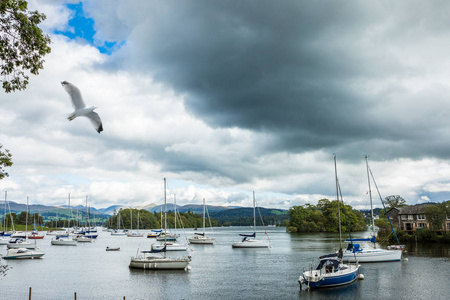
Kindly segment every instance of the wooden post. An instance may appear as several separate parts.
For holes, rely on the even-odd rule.
[[[74,292],[74,299],[77,300],[77,294],[78,293]]]
[[[29,291],[29,300],[31,300],[31,297],[32,289],[30,286]]]

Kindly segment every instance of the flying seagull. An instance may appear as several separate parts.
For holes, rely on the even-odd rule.
[[[96,106],[86,107],[81,95],[80,91],[77,87],[70,83],[66,81],[62,81],[61,83],[66,92],[70,95],[72,104],[74,108],[74,112],[69,115],[68,120],[71,121],[77,117],[84,116],[89,118],[95,129],[99,134],[103,129],[101,120],[98,114],[93,110],[97,108]]]

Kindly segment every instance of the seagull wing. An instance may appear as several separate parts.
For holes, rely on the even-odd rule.
[[[82,108],[86,106],[82,98],[80,90],[74,85],[66,81],[61,82],[61,83],[63,87],[70,96],[71,98],[72,106],[73,106],[75,110]]]
[[[98,133],[100,133],[102,130],[103,132],[102,122],[99,116],[96,112],[91,112],[85,115],[91,122]]]

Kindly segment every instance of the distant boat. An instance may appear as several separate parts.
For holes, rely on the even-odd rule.
[[[55,238],[51,240],[51,245],[64,246],[77,246],[77,241],[70,238],[58,237]]]
[[[160,270],[183,270],[187,269],[189,264],[191,260],[190,256],[181,258],[170,258],[166,257],[166,247],[164,247],[160,250],[141,251],[142,254],[131,258],[129,268],[145,269]],[[166,201],[166,178],[164,178],[164,206],[165,230],[167,230],[167,224]],[[163,255],[161,256],[147,256],[148,253],[158,253]]]
[[[151,230],[150,233],[147,234],[147,238],[156,238],[160,236],[162,231],[163,230]]]
[[[3,259],[7,260],[12,259],[30,259],[41,258],[45,255],[42,251],[36,250],[32,250],[24,248],[20,248],[16,249],[9,249]]]
[[[233,249],[234,248],[267,248],[271,245],[269,245],[269,241],[257,240],[256,237],[256,221],[255,202],[256,202],[255,198],[255,194],[253,191],[253,220],[254,222],[253,227],[254,231],[253,234],[247,235],[249,234],[238,234],[244,238],[240,241],[237,241],[232,244]]]
[[[385,262],[400,261],[402,257],[402,251],[400,245],[398,250],[394,249],[390,250],[376,248],[376,243],[375,228],[373,212],[372,199],[370,179],[370,171],[368,163],[368,158],[369,157],[365,156],[366,162],[366,168],[368,181],[369,191],[370,204],[371,208],[372,230],[372,237],[370,238],[346,239],[346,242],[349,242],[347,249],[343,251],[343,260],[351,262]],[[360,244],[354,243],[352,242],[359,242],[372,243],[372,247],[369,246],[365,248],[360,247]],[[393,226],[392,228],[395,235],[395,232]]]
[[[112,231],[111,232],[111,236],[125,236],[126,234],[127,233],[123,230],[120,230],[120,215],[121,215],[119,211],[117,218],[118,222],[118,228]]]
[[[298,281],[301,289],[304,283],[309,288],[318,288],[331,287],[345,285],[352,283],[356,280],[358,275],[360,266],[358,263],[354,264],[344,264],[341,255],[335,256],[335,254],[322,256],[319,260],[318,266],[314,268],[310,265],[309,269],[303,272],[299,277]],[[336,185],[336,190],[338,205],[339,236],[341,244],[342,239],[340,211],[340,199],[339,195],[340,189],[337,175],[336,156],[334,156],[335,175]],[[342,246],[340,251],[342,251]]]
[[[206,207],[205,203],[205,199],[203,199],[203,232],[201,233],[194,233],[194,237],[189,238],[189,242],[192,244],[214,244],[215,240],[214,238],[209,237],[205,236],[205,220],[206,218],[205,213]]]
[[[120,247],[106,247],[106,251],[120,251]]]
[[[11,238],[7,245],[8,250],[9,249],[15,249],[22,248],[31,249],[35,249],[37,244],[28,242],[27,241],[21,238]]]
[[[138,231],[132,231],[126,233],[127,237],[143,237],[144,235],[144,234],[139,232],[139,210],[138,212],[138,220],[137,225],[138,223],[137,230]],[[130,208],[131,222],[131,231],[132,229],[132,211]]]
[[[93,239],[91,237],[83,236],[85,235],[81,235],[77,236],[74,240],[76,240],[78,242],[92,242]]]

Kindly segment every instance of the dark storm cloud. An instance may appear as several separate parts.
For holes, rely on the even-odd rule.
[[[347,1],[196,1],[143,2],[141,9],[145,14],[135,12],[137,25],[130,32],[127,64],[151,73],[155,80],[165,83],[184,96],[187,109],[213,127],[237,127],[273,135],[275,140],[271,145],[262,145],[267,152],[279,151],[298,152],[320,149],[331,151],[342,149],[350,156],[369,151],[380,151],[379,155],[387,157],[433,155],[428,148],[424,154],[406,147],[423,139],[422,130],[434,130],[434,126],[417,122],[427,116],[419,105],[409,109],[411,93],[400,83],[426,73],[422,67],[410,62],[418,58],[417,40],[428,38],[434,32],[441,38],[443,25],[448,23],[443,14],[436,14],[432,5],[427,6],[418,1],[412,9],[409,2],[391,3]],[[429,96],[426,90],[416,103],[426,104]],[[394,109],[384,111],[391,104]]]

